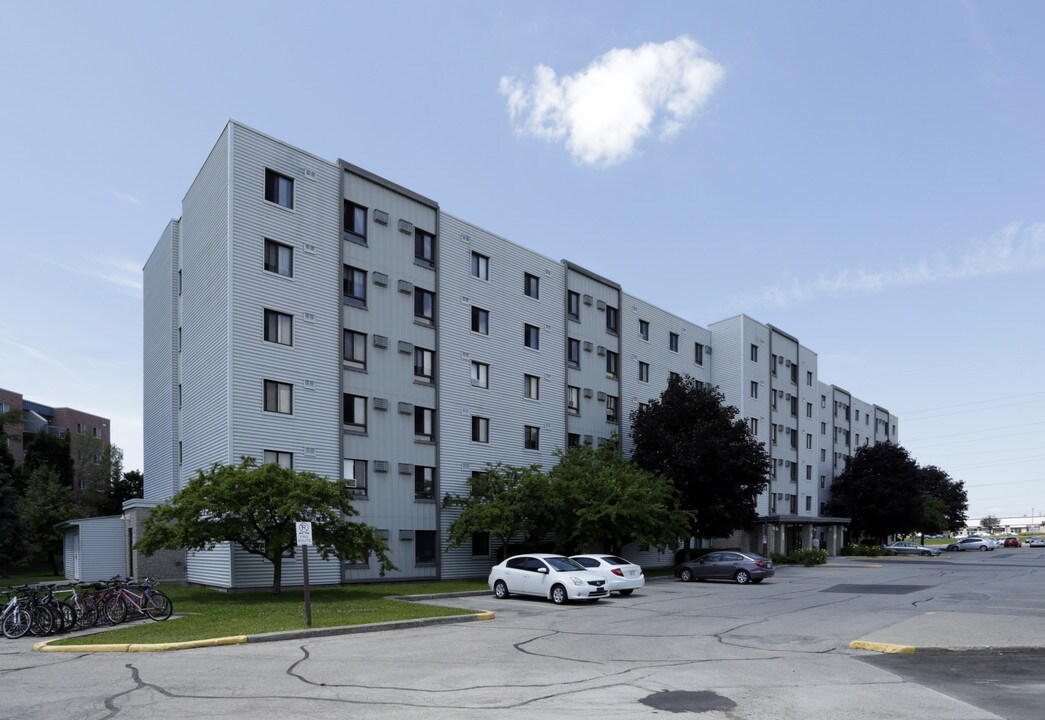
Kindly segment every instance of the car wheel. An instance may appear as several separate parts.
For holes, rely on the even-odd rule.
[[[680,572],[679,578],[684,582],[691,582],[694,578],[694,574],[692,570],[688,568],[683,568]]]
[[[926,557],[932,556],[930,551],[923,551],[920,554],[921,556]]]
[[[946,550],[950,552],[951,551],[958,551],[958,547],[955,545],[949,545],[951,546],[947,546]]]
[[[568,595],[564,586],[557,584],[551,588],[550,598],[552,602],[557,605],[562,605],[566,603],[568,599]]]
[[[736,583],[741,584],[745,584],[749,583],[751,579],[750,574],[748,571],[742,569],[737,571],[734,575],[734,579]]]
[[[624,589],[626,590],[622,590],[618,591],[621,596],[625,597],[629,596],[633,593],[633,589]]]
[[[987,551],[989,547],[981,545],[979,549],[981,551]]]
[[[499,599],[504,599],[509,598],[510,594],[507,587],[505,582],[501,580],[497,580],[494,585],[494,592],[495,596]]]
[[[764,579],[765,578],[760,578],[756,579],[751,579],[750,583],[754,584],[758,584],[761,583]]]

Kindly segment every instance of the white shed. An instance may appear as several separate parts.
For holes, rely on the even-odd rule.
[[[67,579],[77,581],[105,580],[124,573],[126,565],[124,541],[125,527],[122,515],[67,520],[56,525],[56,529],[64,531],[64,572]]]

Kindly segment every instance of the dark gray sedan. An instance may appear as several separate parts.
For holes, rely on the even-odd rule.
[[[929,557],[930,556],[939,556],[941,552],[940,548],[936,547],[924,546],[914,542],[908,541],[898,541],[883,547],[893,551],[898,555],[913,555]]]
[[[694,580],[702,581],[711,579],[716,580],[731,580],[739,584],[757,584],[766,578],[774,576],[775,571],[772,561],[765,557],[752,553],[737,551],[714,551],[694,560],[681,563],[674,568],[674,575],[685,583]]]

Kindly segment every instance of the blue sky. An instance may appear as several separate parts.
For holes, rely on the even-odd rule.
[[[341,157],[439,201],[443,209],[554,258],[566,258],[622,283],[627,291],[703,325],[740,312],[785,329],[819,354],[820,377],[901,416],[900,439],[920,463],[940,466],[969,487],[971,517],[1045,512],[1045,322],[1045,44],[1045,5],[1033,2],[573,3],[97,3],[10,4],[0,27],[0,134],[4,171],[0,173],[0,268],[5,300],[0,319],[0,385],[47,404],[75,407],[110,417],[128,468],[141,468],[141,267],[229,117],[333,161]]]

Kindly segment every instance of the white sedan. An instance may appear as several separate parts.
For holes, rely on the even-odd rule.
[[[561,605],[571,600],[595,601],[609,595],[605,580],[601,575],[587,570],[575,561],[563,556],[543,553],[534,553],[510,557],[492,568],[488,580],[489,586],[497,598],[504,599],[513,594],[534,595],[551,599],[553,603]]]
[[[600,574],[606,579],[609,592],[617,592],[623,596],[629,596],[634,590],[644,586],[644,577],[642,567],[620,557],[607,554],[572,555],[570,559],[577,561],[587,569]]]
[[[1045,548],[1045,540],[1039,537],[1028,537],[1024,543],[1029,547],[1034,547]]]

